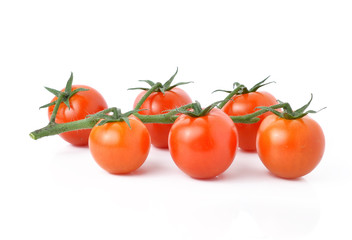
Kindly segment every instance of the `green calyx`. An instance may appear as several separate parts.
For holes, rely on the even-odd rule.
[[[73,74],[72,71],[69,79],[66,84],[65,90],[63,92],[47,87],[44,88],[46,89],[53,94],[58,98],[58,100],[54,101],[40,107],[40,109],[43,108],[45,108],[56,104],[60,98],[60,103],[63,102],[70,110],[70,105],[69,100],[72,96],[81,91],[87,91],[90,89],[82,88],[78,88],[72,91]]]
[[[233,95],[237,95],[246,94],[253,92],[255,92],[260,88],[264,86],[269,84],[274,83],[274,81],[265,83],[265,81],[271,76],[268,76],[263,80],[254,85],[252,88],[248,89],[245,85],[241,84],[238,82],[234,82],[233,85],[233,90],[229,91],[230,90],[221,90],[221,89],[213,91],[213,93],[218,91],[225,92],[230,94],[233,93]]]
[[[311,94],[311,98],[310,98],[309,102],[300,108],[294,111],[292,109],[289,103],[285,104],[286,105],[282,107],[283,111],[281,112],[280,112],[276,110],[271,107],[264,107],[266,106],[259,107],[257,108],[272,112],[273,113],[279,117],[282,118],[290,120],[298,119],[302,118],[308,114],[312,113],[316,113],[326,108],[326,107],[323,108],[317,111],[311,110],[306,111],[312,101],[313,97],[313,94]],[[278,101],[279,103],[283,103],[279,100]]]
[[[189,82],[180,82],[172,85],[172,81],[173,81],[178,72],[178,67],[176,71],[173,75],[172,75],[170,79],[168,80],[163,84],[159,82],[156,83],[150,80],[140,80],[138,81],[145,82],[150,86],[150,88],[144,87],[129,88],[128,90],[143,90],[147,91],[154,87],[154,92],[162,92],[164,95],[166,91],[169,91],[174,88],[178,86],[183,85],[190,83],[192,83],[191,81]]]
[[[215,102],[203,109],[198,101],[197,101],[194,103],[190,104],[190,110],[188,109],[176,109],[177,112],[190,116],[195,118],[205,116],[222,101]]]
[[[233,89],[232,91],[226,90],[217,90],[213,91],[213,93],[216,92],[221,91],[219,92],[224,92],[228,93],[227,97],[219,104],[219,108],[225,107],[224,106],[225,104],[232,99],[233,96],[238,95],[247,94],[252,92],[256,92],[259,88],[274,82],[269,82],[265,83],[265,81],[271,76],[268,76],[263,80],[254,85],[253,87],[249,89],[244,85],[237,82],[233,83]]]
[[[88,115],[87,118],[93,119],[97,119],[102,120],[96,125],[101,126],[110,122],[126,122],[130,129],[131,127],[130,122],[128,117],[132,114],[136,113],[139,111],[144,110],[146,109],[136,110],[132,110],[122,114],[121,109],[113,107],[114,108],[110,108],[106,110],[108,111],[102,111],[92,115]],[[111,115],[110,115],[106,113],[111,113]]]

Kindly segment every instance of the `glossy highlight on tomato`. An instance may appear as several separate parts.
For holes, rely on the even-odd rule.
[[[123,121],[106,123],[100,126],[97,125],[93,128],[89,137],[89,148],[93,157],[100,167],[112,174],[126,174],[134,171],[140,167],[145,161],[148,155],[150,148],[150,136],[144,124],[137,118],[132,115],[129,117],[130,127]]]
[[[143,115],[154,115],[161,114],[165,113],[165,111],[177,108],[187,104],[191,103],[192,101],[188,94],[183,90],[176,87],[164,92],[153,92],[146,100],[139,109],[147,109],[139,112],[139,113]],[[168,137],[172,124],[147,123],[146,126],[150,134],[151,138],[151,142],[155,147],[162,148],[168,148]],[[144,95],[147,91],[142,91],[136,98],[134,104],[134,108],[140,100]]]
[[[107,104],[105,100],[101,94],[96,90],[88,86],[82,85],[72,85],[72,91],[79,88],[83,88],[90,89],[87,91],[80,91],[75,94],[69,99],[70,107],[69,109],[64,103],[60,104],[56,117],[55,122],[60,124],[79,120],[84,119],[88,115],[96,113],[107,108]],[[77,146],[81,146],[88,145],[88,139],[91,129],[84,129],[82,130],[72,131],[59,134],[64,140],[72,144]],[[48,116],[50,120],[55,105],[53,105],[48,107]],[[57,97],[54,97],[51,102],[57,101]],[[66,91],[63,88],[62,92]]]
[[[325,138],[322,130],[318,123],[308,116],[297,119],[285,119],[275,115],[270,115],[264,119],[258,131],[257,140],[257,148],[260,159],[268,170],[275,175],[283,178],[292,179],[301,177],[311,172],[319,163],[323,155],[325,147]]]
[[[177,166],[185,173],[193,178],[204,179],[216,177],[225,171],[232,163],[237,150],[238,137],[236,128],[232,120],[223,112],[219,109],[213,108],[207,115],[199,117],[193,117],[183,114],[179,116],[170,130],[169,139],[169,148],[172,158]]]
[[[231,116],[240,116],[253,113],[253,112],[257,111],[256,107],[261,106],[268,106],[275,105],[277,102],[274,96],[267,92],[262,91],[260,92],[250,92],[245,94],[235,95],[231,100],[226,103],[222,109],[224,112]],[[246,151],[256,151],[256,137],[258,129],[260,125],[264,118],[272,113],[268,112],[257,117],[260,119],[257,123],[248,124],[240,123],[235,123],[236,127],[238,131],[239,139],[239,147]]]

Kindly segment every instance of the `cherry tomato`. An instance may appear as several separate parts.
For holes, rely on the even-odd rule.
[[[318,123],[308,116],[302,118],[290,120],[279,117],[275,115],[270,115],[264,119],[258,130],[257,139],[257,150],[260,158],[263,163],[270,172],[280,177],[289,179],[301,177],[312,171],[318,164],[323,156],[325,145],[325,140],[323,132]]]
[[[232,163],[236,153],[237,147],[238,137],[236,128],[232,120],[223,112],[219,109],[212,109],[207,115],[199,117],[193,117],[183,114],[178,117],[170,130],[169,139],[169,149],[172,157],[177,166],[185,173],[194,178],[198,178],[203,179],[216,177],[225,171]]]
[[[56,116],[55,123],[65,123],[78,120],[84,119],[87,115],[96,113],[107,108],[107,104],[101,94],[96,90],[88,86],[78,85],[72,85],[72,91],[78,88],[86,88],[90,90],[86,91],[80,91],[72,96],[69,100],[70,104],[70,109],[63,103],[61,103]],[[70,143],[74,145],[81,146],[88,144],[88,139],[91,129],[85,129],[81,130],[66,132],[59,134],[63,139]],[[54,104],[48,108],[48,112],[49,120],[51,116],[54,109]],[[57,97],[55,97],[51,100],[53,101],[57,100]],[[61,90],[64,91],[65,89]]]
[[[175,87],[167,91],[163,94],[162,92],[153,92],[146,100],[142,105],[140,109],[148,109],[139,112],[140,114],[147,115],[155,115],[165,113],[164,111],[169,110],[191,103],[192,101],[191,99],[185,91],[179,88]],[[150,134],[151,138],[151,142],[155,147],[162,148],[168,148],[168,135],[172,124],[167,124],[149,123],[145,124]],[[142,91],[137,97],[134,103],[134,108],[139,101],[147,91]]]
[[[117,122],[110,122],[100,126],[94,126],[89,137],[89,148],[93,157],[100,167],[112,174],[125,174],[136,170],[144,163],[148,155],[150,148],[150,136],[146,127],[139,119],[132,115],[129,117],[130,127],[125,121]]]
[[[257,111],[256,107],[261,106],[269,106],[277,104],[276,100],[270,93],[264,92],[251,92],[246,94],[236,95],[231,100],[226,103],[222,109],[224,112],[231,116],[239,116],[253,113],[253,112]],[[258,129],[261,123],[265,117],[272,113],[268,112],[259,116],[260,120],[256,123],[251,124],[235,123],[236,127],[238,131],[239,139],[239,147],[246,151],[256,151],[256,137]]]

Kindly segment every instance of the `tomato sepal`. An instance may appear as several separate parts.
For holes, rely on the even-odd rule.
[[[97,125],[100,126],[101,126],[107,123],[114,122],[121,122],[123,121],[131,128],[130,122],[128,117],[133,114],[137,113],[140,111],[147,110],[145,109],[135,109],[122,114],[121,109],[114,107],[112,108],[110,108],[108,112],[106,111],[102,111],[92,115],[88,115],[87,118],[98,119],[100,120]],[[109,113],[113,113],[111,115],[107,114]]]
[[[69,101],[72,96],[81,91],[89,91],[89,89],[87,88],[80,88],[74,89],[72,92],[73,75],[72,71],[69,79],[66,84],[64,91],[60,91],[52,88],[47,87],[43,87],[51,93],[55,95],[58,99],[54,101],[44,105],[38,108],[40,109],[49,107],[53,105],[60,105],[62,101],[70,110],[70,103]]]
[[[260,88],[266,85],[273,83],[275,83],[275,81],[273,81],[265,83],[265,81],[271,76],[269,75],[268,77],[254,85],[252,88],[248,89],[244,84],[240,84],[239,82],[234,82],[233,85],[233,90],[225,90],[219,89],[212,92],[212,93],[217,92],[224,92],[228,93],[228,96],[219,104],[219,108],[221,108],[236,95],[241,95],[250,93],[255,92]]]
[[[183,108],[178,109],[174,109],[178,112],[195,118],[205,116],[209,114],[212,109],[218,106],[218,104],[222,102],[223,101],[218,101],[211,104],[205,108],[203,109],[198,101],[196,101],[190,105],[190,108],[191,110]]]
[[[178,86],[187,84],[192,83],[193,83],[192,81],[184,82],[179,82],[172,85],[171,85],[178,72],[178,68],[177,66],[176,72],[171,76],[169,80],[168,80],[163,84],[159,82],[156,82],[156,83],[150,80],[139,80],[140,82],[144,82],[148,84],[150,87],[151,88],[142,87],[128,88],[128,90],[142,90],[147,91],[154,87],[153,92],[162,92],[164,95],[166,91],[169,91]],[[157,86],[157,87],[154,86],[158,85]]]
[[[326,107],[323,108],[317,111],[313,110],[310,110],[306,111],[313,99],[313,94],[311,94],[311,97],[307,104],[303,105],[302,107],[297,109],[298,110],[293,111],[292,108],[289,103],[283,103],[282,101],[278,100],[277,101],[281,104],[283,104],[283,108],[282,106],[283,111],[281,112],[276,110],[271,107],[263,106],[257,107],[257,109],[259,109],[269,111],[276,115],[277,116],[284,119],[291,120],[303,118],[305,116],[312,113],[317,113],[326,108]]]

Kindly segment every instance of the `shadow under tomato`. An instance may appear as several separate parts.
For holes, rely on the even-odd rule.
[[[138,169],[132,172],[126,173],[109,173],[110,175],[117,176],[130,177],[142,175],[146,174],[146,172],[148,172],[143,169]]]
[[[129,177],[138,176],[149,174],[154,174],[158,172],[164,172],[165,170],[163,166],[154,161],[154,162],[146,162],[139,168],[132,172],[123,174],[117,174],[109,173],[112,175]],[[148,161],[148,159],[146,160]]]
[[[295,178],[289,179],[291,178],[283,178],[276,175],[272,173],[265,167],[256,154],[248,154],[248,152],[245,152],[244,155],[238,157],[237,162],[235,158],[235,160],[228,170],[223,174],[223,178],[226,182],[226,180],[248,180],[253,181],[264,180],[275,179],[280,181],[299,182],[305,182],[304,177]]]
[[[267,169],[268,175],[269,175],[274,178],[280,179],[285,181],[298,182],[305,182],[306,180],[305,181],[304,176],[296,178],[286,178],[280,177],[272,173],[268,170]]]
[[[221,174],[215,177],[209,178],[196,178],[188,176],[190,178],[194,180],[206,182],[213,182],[224,181],[225,178],[226,180],[226,176],[223,175],[225,174]]]
[[[87,145],[74,145],[70,144],[68,145],[74,148],[81,149],[89,149],[89,146]]]

